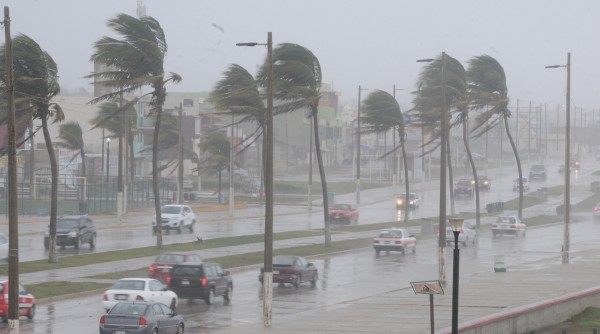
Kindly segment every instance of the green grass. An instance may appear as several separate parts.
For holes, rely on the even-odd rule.
[[[584,311],[565,322],[539,330],[539,333],[556,334],[564,333],[575,334],[587,334],[592,333],[593,329],[597,329],[600,330],[600,308],[592,307],[587,307]]]
[[[93,282],[77,282],[57,281],[44,283],[27,285],[27,289],[38,299],[48,298],[78,293],[89,291],[104,290],[108,289],[111,285],[111,284]]]

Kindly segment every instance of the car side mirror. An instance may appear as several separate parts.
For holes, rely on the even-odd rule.
[[[229,276],[230,274],[230,272],[228,271],[224,271],[224,276]]]
[[[311,262],[309,262],[308,264],[307,262],[307,267],[310,267],[315,265]]]

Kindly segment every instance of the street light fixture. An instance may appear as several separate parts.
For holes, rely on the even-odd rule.
[[[265,158],[266,162],[265,169],[265,225],[264,248],[263,290],[263,324],[266,328],[271,326],[272,312],[272,275],[273,231],[273,76],[272,43],[272,32],[268,32],[268,38],[267,43],[258,43],[254,42],[246,43],[236,43],[236,46],[248,46],[252,47],[258,45],[267,46],[268,56],[267,63],[268,67],[267,72],[267,104],[266,127],[266,137]]]
[[[569,234],[570,212],[570,83],[571,61],[570,51],[567,55],[567,65],[552,65],[544,67],[546,68],[557,68],[566,67],[567,71],[567,82],[566,105],[566,124],[565,153],[564,164],[565,168],[564,177],[564,201],[563,205],[564,223],[563,236],[562,259],[562,264],[569,264],[569,258],[570,238]]]
[[[458,247],[458,241],[459,235],[463,227],[464,219],[462,218],[449,218],[449,224],[452,230],[454,237],[454,243],[455,245],[453,253],[453,282],[452,305],[452,334],[458,334],[458,310],[459,288],[459,259],[460,251]]]
[[[441,125],[440,144],[440,178],[439,223],[439,237],[438,241],[439,249],[438,257],[439,271],[439,279],[442,285],[445,285],[446,281],[445,268],[445,256],[446,252],[445,248],[446,244],[446,182],[447,154],[448,124],[446,106],[446,56],[445,52],[442,52],[441,59],[441,78],[442,102],[440,120]],[[429,58],[417,60],[417,62],[432,62],[436,59]]]

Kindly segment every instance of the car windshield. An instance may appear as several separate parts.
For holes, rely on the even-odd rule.
[[[516,222],[516,221],[514,217],[499,217],[497,220],[498,223],[500,223],[515,224]]]
[[[159,256],[158,256],[155,262],[177,263],[184,262],[185,258],[185,256],[184,255],[176,254],[163,254]]]
[[[58,219],[57,222],[57,228],[64,229],[71,229],[79,227],[79,220],[78,218],[76,219]]]
[[[335,204],[333,207],[334,210],[349,210],[351,209],[350,205],[346,204]]]
[[[291,266],[293,265],[295,261],[295,257],[287,256],[275,256],[273,259],[273,265],[284,266]]]
[[[402,232],[398,230],[384,230],[380,232],[379,237],[384,238],[395,238],[402,237]]]
[[[111,314],[122,315],[141,315],[145,314],[147,306],[149,305],[134,304],[130,303],[116,303],[111,309],[109,313]]]
[[[163,213],[170,214],[179,214],[181,210],[181,208],[176,206],[163,206],[161,209],[162,214]]]
[[[412,200],[416,198],[416,194],[412,193],[411,194],[410,193],[408,197],[411,201]],[[400,196],[402,198],[407,198],[406,193]]]
[[[202,274],[201,269],[200,267],[194,266],[175,266],[173,269],[173,275],[194,276],[199,276]]]
[[[113,290],[135,290],[144,291],[145,281],[139,280],[119,280],[110,288]]]

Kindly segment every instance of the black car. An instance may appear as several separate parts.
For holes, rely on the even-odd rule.
[[[544,165],[532,165],[529,172],[529,179],[531,180],[538,179],[545,180],[547,176],[547,171]]]
[[[474,188],[472,183],[471,180],[467,179],[461,179],[455,184],[454,189],[454,194],[457,196],[461,195],[465,195],[469,197],[472,197],[474,192]]]
[[[184,333],[184,322],[183,318],[165,304],[158,302],[136,301],[120,302],[114,305],[106,314],[101,316],[99,323],[99,334],[129,333],[152,334],[158,333],[173,334],[179,334]]]
[[[172,269],[170,275],[167,279],[168,288],[177,294],[179,298],[191,300],[196,299],[203,299],[208,305],[212,305],[216,296],[222,296],[226,304],[231,300],[233,289],[233,282],[229,271],[224,271],[220,265],[215,263],[184,262],[184,263],[175,264]]]
[[[491,186],[491,179],[487,176],[483,176],[479,175],[477,184],[478,185],[478,189],[483,190],[490,190]],[[475,184],[474,179],[472,182],[473,186]]]
[[[280,255],[273,257],[272,263],[273,271],[273,283],[279,283],[281,287],[286,283],[292,284],[296,289],[301,284],[305,282],[310,282],[312,287],[315,288],[318,278],[318,270],[314,264],[299,256],[287,255]],[[263,284],[263,278],[264,268],[262,268],[259,277],[259,281]]]
[[[58,218],[56,224],[56,242],[57,246],[73,246],[78,250],[82,244],[89,244],[90,248],[95,248],[97,236],[95,226],[93,221],[88,215],[75,215],[73,216],[63,216]],[[44,238],[44,245],[45,249],[49,249],[49,232],[47,232]]]

